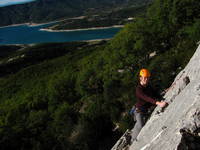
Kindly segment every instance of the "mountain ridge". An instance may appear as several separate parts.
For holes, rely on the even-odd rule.
[[[51,21],[63,19],[64,18],[75,17],[83,15],[87,9],[92,8],[101,8],[101,10],[105,10],[105,8],[110,9],[112,9],[116,7],[121,7],[124,5],[130,4],[135,5],[140,5],[148,2],[151,0],[141,0],[143,1],[137,0],[114,0],[110,1],[102,0],[98,1],[94,0],[77,0],[73,1],[67,0],[38,0],[30,3],[28,3],[17,5],[13,5],[4,7],[0,7],[0,15],[1,21],[0,26],[4,26],[13,24],[17,24],[21,23],[30,22],[38,23]]]

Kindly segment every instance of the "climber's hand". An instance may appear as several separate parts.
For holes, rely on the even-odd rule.
[[[160,102],[158,101],[157,100],[156,105],[157,105],[161,107],[162,108],[167,106],[169,104],[163,101]]]

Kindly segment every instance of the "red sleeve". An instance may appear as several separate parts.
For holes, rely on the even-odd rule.
[[[149,102],[153,104],[156,104],[156,100],[152,98],[145,94],[141,88],[137,87],[136,90],[136,96],[140,99],[145,100],[143,101]]]

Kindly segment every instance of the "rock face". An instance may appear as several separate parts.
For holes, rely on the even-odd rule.
[[[129,148],[129,150],[200,150],[200,45],[197,50],[189,62],[185,69],[181,71],[175,79],[173,84],[164,97],[165,101],[169,103],[168,107],[163,110],[161,108],[157,107],[152,114],[150,118],[145,125],[138,136],[138,140],[133,143]]]
[[[128,129],[117,142],[113,147],[112,150],[125,150],[129,148],[129,143],[131,139],[130,131]]]

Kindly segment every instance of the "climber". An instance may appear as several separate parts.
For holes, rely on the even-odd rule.
[[[148,83],[149,83],[150,73],[147,69],[141,69],[139,75],[139,83],[136,88],[136,95],[137,101],[135,105],[135,109],[134,114],[136,121],[134,128],[131,131],[131,143],[136,140],[139,133],[147,120],[148,119],[146,119],[149,113],[148,112],[151,106],[153,105],[157,105],[161,107],[162,108],[168,105],[167,104],[167,103],[163,101],[159,101],[154,98],[155,93]]]

